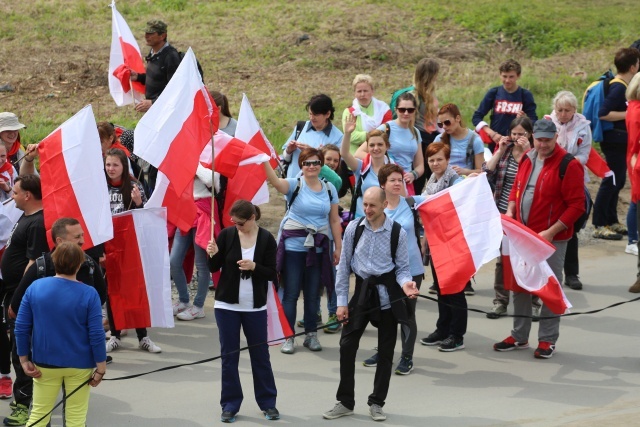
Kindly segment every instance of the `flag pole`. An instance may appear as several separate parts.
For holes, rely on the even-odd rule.
[[[211,122],[211,118],[209,121],[211,137],[212,162],[211,166],[212,174],[212,186],[211,209],[211,228],[210,232],[211,240],[213,241],[215,237],[214,235],[215,223],[215,178],[215,169],[214,165],[215,153],[214,134],[212,120]]]

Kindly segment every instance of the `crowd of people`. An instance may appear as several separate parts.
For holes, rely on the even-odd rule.
[[[369,323],[378,328],[378,348],[362,365],[376,368],[373,391],[367,401],[372,419],[381,422],[391,374],[410,375],[418,331],[429,327],[415,323],[416,298],[429,265],[433,284],[428,289],[438,296],[438,319],[433,332],[419,342],[446,352],[462,350],[467,329],[467,297],[475,294],[471,282],[454,294],[442,294],[427,240],[415,208],[426,198],[486,172],[498,210],[535,231],[556,249],[548,262],[557,278],[573,291],[584,288],[579,276],[578,236],[587,221],[591,206],[586,168],[594,141],[588,121],[578,110],[577,96],[565,90],[556,93],[548,115],[538,118],[533,94],[517,84],[522,72],[519,62],[508,60],[498,68],[502,84],[489,90],[472,116],[473,129],[468,128],[457,104],[449,102],[440,105],[435,93],[440,63],[427,57],[417,64],[412,85],[395,93],[389,104],[374,97],[375,81],[370,75],[358,74],[353,81],[354,101],[342,114],[342,129],[334,123],[335,107],[328,94],[313,95],[306,105],[309,119],[298,122],[283,147],[280,175],[267,161],[263,165],[267,182],[286,198],[286,208],[276,237],[259,225],[261,210],[246,200],[236,200],[229,212],[231,225],[210,235],[211,219],[219,225],[220,197],[228,180],[199,163],[194,179],[193,198],[199,216],[186,233],[170,225],[170,272],[178,294],[172,313],[181,321],[204,319],[208,289],[215,289],[214,309],[222,356],[221,422],[234,422],[243,400],[238,365],[241,327],[249,345],[255,399],[267,420],[279,420],[276,384],[267,343],[267,295],[278,286],[288,327],[304,331],[303,346],[314,352],[323,351],[317,331],[320,324],[328,334],[340,332],[340,376],[335,407],[322,415],[327,420],[353,414],[355,403],[355,365],[360,338]],[[44,223],[41,184],[36,166],[37,144],[22,146],[19,133],[24,126],[13,112],[0,113],[0,201],[12,199],[22,212],[1,258],[3,315],[10,335],[0,334],[0,399],[15,399],[4,425],[21,426],[47,416],[63,383],[68,390],[83,383],[99,386],[114,351],[122,347],[124,332],[115,325],[104,274],[104,249],[101,245],[83,252],[84,230],[76,218],[58,218],[50,232],[54,247],[50,250]],[[620,48],[614,60],[618,73],[610,83],[598,117],[613,124],[600,145],[615,179],[603,178],[593,208],[594,238],[612,239],[630,236],[627,252],[637,255],[640,182],[640,50]],[[133,133],[102,121],[98,127],[112,214],[143,208],[154,189],[157,171],[133,155]],[[498,259],[495,270],[495,300],[487,318],[504,316],[511,299],[515,316],[510,336],[492,346],[498,352],[528,348],[531,323],[541,316],[534,358],[547,359],[554,355],[561,319],[524,289],[505,285],[503,263]],[[168,40],[165,22],[149,21],[144,37],[150,49],[146,73],[131,73],[132,81],[146,83],[146,99],[135,106],[140,114],[149,110],[169,82],[181,59]],[[67,426],[85,426],[89,392],[88,387],[66,402]],[[224,93],[210,92],[220,110],[220,129],[233,137],[237,126]],[[632,188],[632,200],[626,227],[618,222],[617,205],[628,169]],[[149,338],[146,327],[135,330],[140,350],[159,354],[162,349]],[[279,351],[290,356],[297,352],[296,338],[287,336]],[[394,371],[393,364],[399,325],[402,351]],[[193,301],[187,284],[195,273],[197,285]],[[328,323],[322,322],[322,295],[326,296]],[[640,259],[637,280],[628,291],[640,293]],[[56,348],[45,345],[45,335],[55,334]],[[340,199],[351,193],[350,209],[340,207]],[[296,320],[300,292],[304,299],[301,319]],[[350,273],[355,275],[355,291],[350,298]],[[53,319],[65,329],[51,327]]]

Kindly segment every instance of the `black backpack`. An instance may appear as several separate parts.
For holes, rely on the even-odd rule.
[[[391,232],[390,245],[392,260],[395,265],[396,255],[401,226],[398,222],[393,221],[392,231]],[[363,217],[358,220],[353,242],[352,251],[352,258],[360,238],[364,230],[364,226],[362,223],[366,217]]]
[[[200,75],[204,82],[204,76],[203,69],[198,59],[196,57],[197,67]],[[182,51],[178,51],[178,54],[181,62],[184,57],[186,53]]]
[[[306,121],[298,121],[296,125],[295,132],[293,140],[297,141],[306,123]],[[288,169],[291,163],[291,160],[287,161],[283,159],[282,162],[283,176],[281,177],[286,178]]]

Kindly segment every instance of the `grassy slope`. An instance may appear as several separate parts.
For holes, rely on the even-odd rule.
[[[630,0],[620,0],[603,8],[594,0],[554,2],[550,0],[499,2],[465,0],[446,3],[433,0],[409,3],[398,0],[357,0],[313,2],[255,1],[133,0],[116,4],[146,52],[141,32],[147,19],[158,17],[168,22],[170,41],[182,50],[191,45],[203,66],[208,87],[226,92],[236,113],[243,92],[247,94],[264,129],[276,146],[284,142],[296,120],[307,117],[303,107],[310,95],[323,92],[332,96],[339,112],[352,101],[351,81],[356,73],[368,72],[378,80],[377,97],[388,101],[391,92],[410,83],[413,66],[422,57],[433,56],[443,63],[437,95],[441,102],[456,102],[467,120],[488,88],[498,83],[496,67],[502,60],[513,56],[525,66],[521,84],[534,92],[540,115],[548,113],[550,100],[557,91],[568,88],[580,97],[588,82],[609,67],[615,48],[628,45],[638,37]],[[12,93],[0,93],[0,110],[15,111],[29,127],[22,137],[27,142],[38,141],[87,103],[92,103],[98,120],[106,119],[132,127],[140,117],[130,108],[117,108],[109,96],[106,77],[111,33],[111,15],[107,1],[79,0],[33,0],[0,5],[0,85],[9,82],[18,89]],[[302,34],[310,36],[308,41],[296,42]]]

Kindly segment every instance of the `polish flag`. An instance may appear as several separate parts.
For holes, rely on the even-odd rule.
[[[167,207],[167,220],[185,233],[189,231],[192,227],[196,218],[197,210],[193,196],[193,178],[182,193],[178,194],[169,180],[162,172],[158,171],[155,189],[144,208],[154,208]]]
[[[596,150],[592,147],[590,151],[588,160],[585,166],[590,170],[597,176],[602,179],[609,177],[613,177],[613,183],[615,186],[615,176],[604,159],[600,155]]]
[[[40,170],[45,224],[48,234],[54,222],[60,217],[72,217],[80,222],[85,233],[85,242],[82,249],[88,249],[113,238],[113,225],[111,220],[110,199],[105,175],[99,135],[91,105],[87,105],[38,144],[40,160]],[[49,234],[49,245],[54,246]]]
[[[238,117],[237,127],[235,137],[260,150],[270,156],[270,165],[275,169],[278,165],[278,157],[276,152],[272,145],[262,130],[256,118],[246,94],[244,93]]]
[[[130,70],[140,73],[145,73],[145,68],[140,50],[137,42],[126,22],[116,8],[114,0],[110,5],[112,9],[112,39],[110,55],[108,76],[110,92],[117,106],[122,106],[134,103],[134,99],[139,99],[137,94],[144,95],[145,91],[145,87],[141,82],[130,82]]]
[[[216,154],[214,162],[214,170],[224,176],[231,179],[235,177],[239,167],[250,165],[260,165],[269,160],[269,156],[257,148],[243,142],[236,138],[232,138],[220,152]]]
[[[15,225],[24,212],[16,207],[14,199],[9,199],[0,205],[0,250],[4,249],[9,239]]]
[[[234,138],[223,131],[218,130],[213,137],[215,154],[221,152],[224,147]],[[207,143],[200,156],[200,162],[205,168],[211,169],[213,165],[213,155],[214,155],[211,144],[211,139]]]
[[[113,215],[114,238],[105,244],[106,262],[106,273],[109,285],[108,294],[116,328],[120,330],[134,328],[157,327],[165,327],[169,328],[174,326],[170,283],[168,242],[166,209],[145,207]]]
[[[528,292],[539,297],[548,308],[555,314],[563,314],[572,306],[563,291],[562,287],[546,260],[556,251],[554,246],[527,227],[511,218],[502,214],[502,225],[504,232],[502,251],[505,289],[520,292]]]
[[[288,337],[294,334],[287,320],[274,284],[271,282],[268,283],[267,308],[267,328],[269,345],[273,346],[281,344],[284,342],[284,337]]]
[[[133,153],[144,159],[164,173],[168,177],[177,193],[181,194],[194,178],[200,155],[212,136],[218,129],[218,108],[203,83],[197,67],[196,57],[190,47],[177,70],[160,96],[138,123],[134,132],[135,145]]]
[[[442,294],[446,295],[461,292],[469,280],[474,276],[481,266],[500,255],[499,250],[502,238],[502,230],[499,212],[496,207],[492,192],[485,173],[477,177],[465,179],[460,183],[429,197],[417,206],[418,211],[425,227],[425,232]]]

